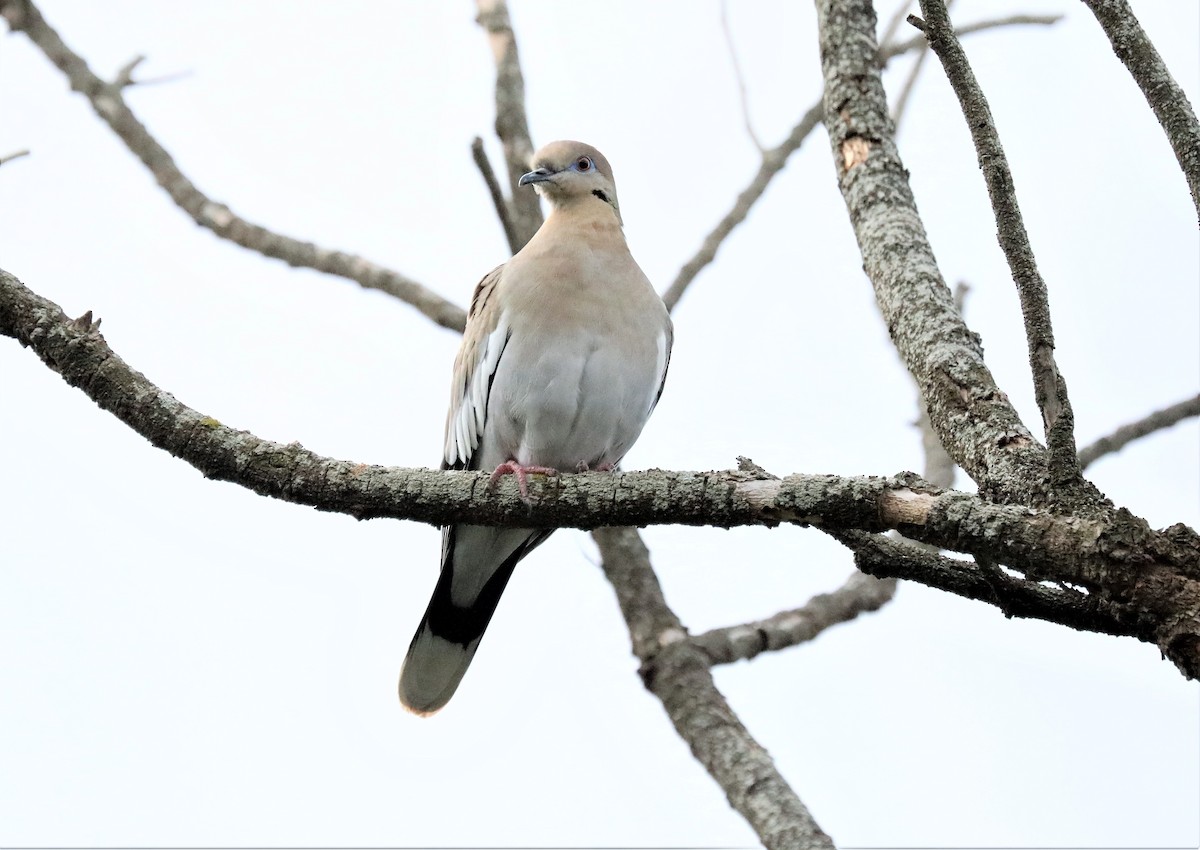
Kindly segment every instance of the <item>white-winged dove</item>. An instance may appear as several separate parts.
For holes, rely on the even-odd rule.
[[[463,341],[455,362],[446,430],[443,469],[495,470],[492,482],[505,473],[516,474],[522,495],[526,494],[526,473],[613,469],[637,439],[662,392],[672,345],[672,324],[665,306],[631,255],[624,236],[611,167],[601,152],[581,142],[557,141],[543,147],[518,185],[531,185],[550,203],[549,217],[524,248],[481,280],[473,294]],[[500,528],[461,524],[443,527],[441,572],[432,598],[408,650],[398,685],[402,705],[425,716],[442,708],[453,695],[473,657],[516,564],[549,536],[553,529]]]

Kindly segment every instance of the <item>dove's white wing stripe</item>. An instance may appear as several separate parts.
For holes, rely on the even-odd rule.
[[[485,423],[492,380],[508,341],[509,329],[507,319],[502,314],[496,328],[487,337],[478,363],[465,388],[454,417],[452,442],[447,446],[446,457],[447,464],[453,466],[460,462],[468,467],[475,450],[479,448]]]

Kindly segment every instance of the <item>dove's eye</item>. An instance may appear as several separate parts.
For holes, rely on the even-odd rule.
[[[585,156],[578,159],[575,164],[576,169],[580,172],[587,172],[593,168],[592,160],[588,157]]]

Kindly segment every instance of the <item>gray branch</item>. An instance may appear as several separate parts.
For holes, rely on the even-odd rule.
[[[156,446],[186,461],[209,478],[233,482],[258,494],[362,518],[387,517],[440,525],[461,522],[519,527],[581,527],[663,524],[772,526],[781,523],[816,526],[827,531],[900,532],[903,536],[938,548],[959,551],[1019,570],[1032,580],[1067,582],[1102,596],[1132,635],[1157,645],[1187,676],[1200,677],[1200,535],[1180,524],[1158,533],[1128,511],[1109,509],[1094,516],[1063,515],[1021,504],[997,503],[977,495],[944,490],[907,473],[889,478],[793,475],[778,480],[747,471],[587,473],[536,478],[534,505],[523,502],[510,480],[493,492],[484,473],[378,467],[321,457],[298,444],[280,445],[234,429],[185,405],[131,368],[108,345],[90,314],[70,320],[57,305],[33,293],[7,272],[0,271],[0,333],[32,349],[49,367]]]
[[[543,218],[537,194],[530,191],[519,191],[518,180],[529,168],[534,151],[525,106],[525,85],[506,0],[477,0],[478,22],[486,31],[497,69],[495,130],[503,146],[510,187],[509,211],[515,234],[516,251],[528,241],[542,224]]]
[[[633,528],[601,528],[593,533],[602,557],[602,568],[616,591],[618,603],[629,629],[633,651],[641,663],[640,671],[646,687],[660,699],[670,719],[695,756],[723,789],[731,806],[747,819],[767,849],[778,850],[818,850],[835,846],[776,768],[767,751],[753,738],[716,687],[709,669],[710,657],[688,639],[687,632],[666,603],[645,546]]]
[[[1189,417],[1200,416],[1200,395],[1193,397],[1150,414],[1143,418],[1120,428],[1080,450],[1079,457],[1081,468],[1086,468],[1105,455],[1118,452],[1129,443],[1163,429],[1168,428]]]
[[[896,588],[895,580],[879,579],[855,571],[841,587],[830,593],[816,595],[801,607],[780,612],[767,619],[711,630],[691,638],[692,645],[703,651],[710,664],[715,665],[753,658],[761,653],[790,647],[812,640],[832,626],[851,621],[861,614],[879,610],[893,598]]]
[[[477,136],[472,143],[471,149],[473,159],[483,178],[511,251],[514,255],[522,245],[512,218],[510,206],[492,168],[481,138]]]
[[[1051,483],[1056,486],[1071,487],[1081,480],[1075,443],[1073,414],[1065,382],[1057,366],[1054,355],[1055,346],[1046,285],[1038,269],[1016,196],[1013,179],[988,103],[974,75],[962,46],[955,35],[943,0],[919,0],[926,21],[910,16],[909,20],[925,32],[931,48],[940,60],[959,102],[973,139],[997,224],[999,242],[1013,275],[1022,309],[1036,400],[1041,411],[1047,440]]]
[[[24,157],[29,156],[31,152],[29,149],[21,149],[5,155],[0,156],[0,165],[6,164],[14,160]]]
[[[696,253],[683,265],[673,281],[663,294],[663,299],[669,310],[673,310],[688,288],[703,269],[713,262],[723,242],[747,217],[753,206],[763,195],[773,179],[785,166],[790,156],[800,148],[807,137],[823,120],[823,107],[820,100],[806,111],[785,140],[774,148],[764,149],[759,145],[761,155],[759,168],[751,182],[737,197],[732,208],[705,238]],[[961,34],[975,33],[1001,27],[1023,24],[1052,24],[1060,20],[1060,16],[1041,16],[1019,15],[980,22],[962,28]],[[926,43],[923,38],[914,38],[901,43],[885,43],[878,51],[877,60],[881,68],[893,58],[909,51],[923,47]]]
[[[200,225],[241,246],[296,267],[306,267],[352,280],[366,288],[383,291],[409,304],[441,326],[460,331],[465,325],[465,311],[408,277],[355,255],[324,248],[270,231],[233,213],[228,207],[207,197],[182,173],[167,150],[151,135],[125,103],[120,85],[108,83],[96,75],[79,55],[73,52],[50,27],[31,0],[0,0],[0,12],[12,30],[24,33],[67,78],[73,89],[86,96],[94,109],[133,154],[141,160],[171,199]]]
[[[1108,37],[1115,53],[1132,75],[1166,134],[1173,151],[1187,181],[1192,198],[1200,219],[1200,124],[1185,94],[1172,76],[1126,0],[1084,0]]]
[[[1028,504],[1046,504],[1051,497],[1046,450],[1033,438],[987,368],[978,338],[968,330],[938,269],[915,204],[904,165],[897,151],[873,41],[875,20],[872,5],[864,0],[817,0],[824,85],[824,114],[839,183],[881,314],[906,367],[918,384],[935,433],[955,461],[979,484],[981,492]],[[1092,509],[1101,501],[1097,492],[1081,494],[1078,504]]]

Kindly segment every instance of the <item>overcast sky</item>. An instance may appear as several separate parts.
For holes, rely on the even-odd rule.
[[[6,338],[0,355],[0,845],[751,845],[756,842],[641,685],[620,614],[585,533],[563,530],[519,567],[473,667],[450,706],[430,721],[404,714],[394,694],[399,664],[437,576],[439,532],[424,525],[322,514],[213,481],[150,445]],[[906,583],[885,610],[827,632],[813,643],[714,671],[719,688],[838,846],[1196,846],[1200,841],[1198,692],[1150,645],[1006,618],[994,608]],[[492,58],[471,3],[43,1],[44,15],[102,77],[144,53],[143,77],[188,72],[177,82],[128,90],[128,102],[198,187],[253,221],[397,268],[459,303],[507,251],[468,145],[482,134],[495,160]],[[188,405],[259,436],[366,463],[427,467],[438,463],[455,336],[384,294],[254,255],[195,226],[23,34],[0,39],[0,152],[33,151],[0,169],[0,266],[75,316],[91,308],[119,355]],[[1198,390],[1200,245],[1195,210],[1163,132],[1083,3],[961,0],[958,21],[1017,11],[1064,12],[1060,25],[976,34],[965,44],[997,120],[1053,309],[1059,362],[1073,396],[1080,445]],[[743,454],[775,473],[890,474],[922,466],[913,389],[886,336],[839,196],[825,132],[817,130],[676,310],[676,345],[665,395],[626,468],[725,469]],[[588,3],[513,0],[535,142],[574,137],[596,144],[614,164],[630,246],[651,279],[663,290],[758,168],[714,2]],[[943,275],[971,283],[966,311],[998,382],[1039,436],[1019,310],[968,134],[936,61],[928,62],[899,142]],[[760,618],[838,586],[852,570],[850,554],[815,530],[655,528],[644,532],[671,605],[693,631]],[[813,4],[745,0],[729,10],[755,131],[774,146],[821,92]],[[1107,495],[1157,526],[1200,523],[1200,432],[1194,419],[1097,462],[1088,474]],[[1145,2],[1137,13],[1194,105],[1200,98],[1200,11],[1194,3]],[[894,93],[910,58],[887,75]]]

